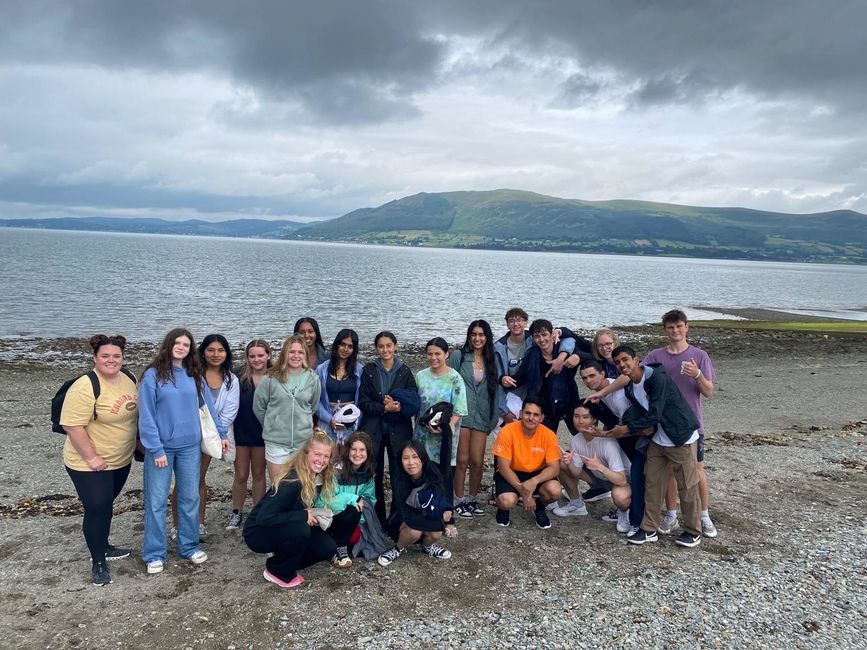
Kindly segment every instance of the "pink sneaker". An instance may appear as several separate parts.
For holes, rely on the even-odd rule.
[[[287,582],[279,578],[266,569],[263,571],[263,577],[268,581],[273,583],[283,588],[293,588],[298,587],[304,583],[304,578],[297,574],[291,581]]]

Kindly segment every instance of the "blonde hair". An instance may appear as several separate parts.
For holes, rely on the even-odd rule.
[[[600,336],[605,335],[611,337],[615,347],[620,345],[619,339],[615,333],[610,329],[604,328],[596,331],[591,346],[592,354],[597,360],[601,360],[605,359],[600,350],[598,344],[598,340]]]
[[[266,371],[274,366],[271,359],[272,353],[270,344],[266,341],[262,339],[255,339],[246,344],[244,355],[244,364],[239,375],[239,379],[241,383],[247,386],[252,386],[253,371],[249,363],[248,353],[254,347],[260,347],[265,350],[269,357],[267,363]]]
[[[316,497],[317,487],[314,474],[307,464],[307,457],[312,448],[316,444],[327,446],[331,452],[333,461],[334,449],[334,444],[322,428],[314,428],[311,436],[296,453],[292,455],[275,476],[273,483],[274,494],[276,494],[282,482],[300,481],[301,485],[301,498],[306,508],[312,508]],[[330,461],[322,472],[321,496],[324,503],[330,504],[336,490],[336,474],[333,465]]]
[[[285,383],[288,379],[289,372],[288,359],[288,351],[292,344],[299,343],[305,353],[302,359],[302,368],[306,370],[308,367],[306,359],[306,351],[307,347],[303,338],[299,335],[292,335],[285,340],[282,346],[276,362],[272,368],[268,371],[268,375],[272,376],[282,383]]]

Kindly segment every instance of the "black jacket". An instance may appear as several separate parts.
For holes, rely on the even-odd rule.
[[[378,368],[374,362],[370,362],[363,367],[359,395],[359,407],[363,415],[363,419],[359,429],[365,431],[376,443],[383,434],[395,434],[407,440],[412,439],[413,425],[411,417],[400,418],[399,423],[386,422],[383,417],[385,413],[383,403],[384,398],[387,393],[383,393]],[[390,392],[399,389],[409,389],[413,391],[418,391],[413,372],[403,363],[395,372]]]
[[[637,432],[648,427],[662,426],[666,434],[677,447],[683,445],[699,427],[697,419],[677,387],[666,373],[661,364],[649,364],[644,367],[645,376],[644,385],[648,400],[648,406],[646,410],[640,405],[635,397],[633,383],[630,381],[625,388],[625,393],[630,402],[639,408],[631,408],[623,415],[623,423],[628,426],[631,432]]]

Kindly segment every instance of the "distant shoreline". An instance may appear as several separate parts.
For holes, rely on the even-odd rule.
[[[677,259],[722,260],[779,263],[806,264],[827,264],[845,266],[867,266],[867,261],[850,259],[833,256],[825,258],[797,257],[789,257],[770,255],[734,255],[726,250],[726,254],[682,255],[659,251],[651,248],[622,251],[599,249],[580,249],[574,246],[546,246],[529,244],[518,246],[505,245],[465,244],[451,246],[430,244],[414,245],[380,241],[371,241],[274,236],[270,236],[209,233],[172,233],[136,230],[112,230],[101,228],[59,228],[31,225],[11,225],[7,219],[0,227],[1,229],[53,232],[137,235],[275,241],[316,244],[330,244],[360,246],[380,246],[402,249],[481,250],[489,251],[599,255]]]

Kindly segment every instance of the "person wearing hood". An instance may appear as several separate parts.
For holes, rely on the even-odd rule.
[[[393,476],[400,462],[397,454],[406,442],[412,439],[413,429],[412,417],[417,413],[419,405],[416,382],[412,372],[396,355],[398,347],[396,337],[391,331],[383,331],[375,336],[374,345],[379,356],[373,361],[365,365],[362,371],[358,405],[363,415],[361,428],[369,435],[373,442],[373,463],[376,468],[374,480],[376,503],[375,507],[380,523],[384,526],[387,519],[384,490],[385,457],[388,459],[389,474]],[[395,510],[395,498],[393,493],[389,513]]]
[[[275,365],[270,368],[255,390],[253,408],[255,416],[262,423],[266,462],[272,484],[286,462],[313,434],[313,413],[320,399],[321,386],[316,374],[307,367],[305,342],[301,336],[293,335],[285,340]]]

